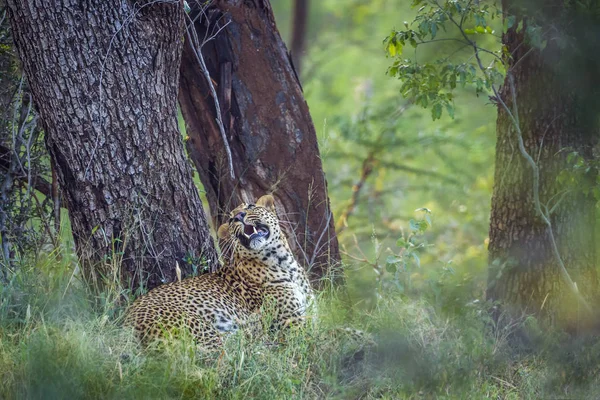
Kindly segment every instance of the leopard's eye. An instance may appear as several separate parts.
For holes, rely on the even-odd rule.
[[[248,209],[252,209],[256,207],[255,206],[254,204],[248,204],[246,208]]]

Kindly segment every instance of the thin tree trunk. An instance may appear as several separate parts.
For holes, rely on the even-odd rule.
[[[113,279],[114,267],[121,263],[121,281],[136,288],[145,280],[150,288],[176,279],[175,265],[178,261],[184,275],[192,272],[191,260],[213,263],[216,257],[200,199],[192,180],[190,167],[186,159],[177,123],[178,70],[182,47],[184,19],[183,6],[179,1],[124,2],[115,0],[92,1],[28,2],[9,0],[8,4],[15,41],[46,133],[46,142],[67,202],[73,233],[85,276],[101,287],[103,279]]]
[[[554,43],[549,43],[543,51],[531,48],[525,40],[528,21],[524,20],[524,29],[519,30],[516,23],[503,37],[503,42],[513,56],[510,62],[515,91],[515,105],[508,76],[501,93],[502,99],[510,108],[518,111],[525,149],[538,165],[540,173],[540,201],[544,210],[550,213],[550,218],[560,254],[569,274],[583,296],[591,301],[598,294],[598,278],[596,268],[595,206],[597,199],[580,189],[586,182],[578,182],[577,187],[566,186],[557,179],[562,172],[571,169],[567,154],[576,151],[587,160],[593,159],[593,149],[598,143],[598,125],[590,121],[590,114],[582,106],[591,92],[582,88],[577,79],[581,77],[566,75],[575,73],[557,59],[561,53]],[[500,300],[511,314],[533,313],[547,318],[559,325],[572,326],[584,312],[561,276],[559,263],[553,252],[550,234],[547,227],[535,210],[533,195],[533,172],[519,151],[516,128],[504,109],[499,105],[497,125],[496,167],[490,229],[489,257],[490,263],[487,295],[489,300]],[[506,15],[516,11],[505,2]],[[585,179],[595,179],[591,172]]]
[[[305,51],[307,28],[308,22],[309,0],[294,0],[291,41],[290,48],[294,66],[299,76],[300,74],[302,66],[302,61]]]
[[[11,259],[11,243],[10,230],[11,211],[14,183],[13,168],[15,164],[14,153],[14,145],[12,137],[11,122],[14,112],[14,107],[11,107],[18,85],[18,77],[14,72],[15,56],[13,47],[7,42],[10,38],[10,31],[7,18],[5,1],[0,0],[0,38],[5,39],[0,42],[0,81],[0,240],[1,244],[0,261],[0,283],[8,282]]]
[[[288,223],[284,226],[291,240],[294,252],[299,262],[310,267],[313,279],[325,275],[329,266],[340,259],[327,192],[327,185],[323,171],[314,127],[298,81],[284,44],[277,30],[269,1],[259,0],[240,3],[229,0],[220,0],[208,9],[205,16],[197,19],[194,28],[201,40],[207,31],[215,33],[215,26],[229,25],[214,38],[202,47],[202,54],[217,92],[227,140],[232,155],[235,179],[231,179],[225,146],[217,124],[215,103],[190,43],[185,44],[181,68],[179,101],[189,134],[188,150],[204,184],[215,226],[227,218],[227,212],[243,200],[252,202],[263,194],[273,192],[281,218]]]

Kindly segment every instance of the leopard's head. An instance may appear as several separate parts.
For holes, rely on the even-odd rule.
[[[250,204],[244,203],[234,209],[230,214],[229,221],[220,226],[218,230],[218,235],[220,239],[230,240],[235,243],[240,245],[235,247],[235,251],[243,251],[244,254],[252,254],[259,256],[274,244],[283,243],[287,248],[287,241],[280,227],[279,220],[275,212],[274,197],[271,195],[266,195],[259,198],[255,204]]]

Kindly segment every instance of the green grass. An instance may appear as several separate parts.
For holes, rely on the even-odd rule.
[[[215,354],[199,353],[189,337],[166,342],[160,349],[142,350],[128,331],[120,328],[118,322],[123,306],[114,301],[120,296],[111,293],[94,299],[73,274],[73,260],[49,255],[44,262],[33,265],[24,264],[9,285],[0,289],[0,399],[33,399],[222,398],[226,399],[323,398],[343,399],[356,398],[536,398],[545,397],[590,398],[600,396],[598,356],[600,347],[593,339],[568,340],[556,334],[542,334],[531,319],[522,324],[537,340],[534,350],[516,352],[506,343],[507,332],[493,333],[484,309],[471,307],[459,315],[442,314],[442,310],[423,300],[387,293],[368,309],[351,306],[346,293],[331,291],[320,296],[320,321],[318,325],[288,332],[282,342],[273,337],[249,338],[241,334],[231,337],[223,351]],[[349,326],[369,332],[377,346],[365,346],[336,327]]]

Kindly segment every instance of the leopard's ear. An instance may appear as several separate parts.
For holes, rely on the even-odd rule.
[[[218,228],[217,235],[220,239],[223,239],[227,237],[229,233],[229,223],[224,223]]]
[[[275,201],[273,196],[269,194],[261,197],[256,201],[256,205],[267,209],[270,211],[275,212],[275,207],[274,205]]]

